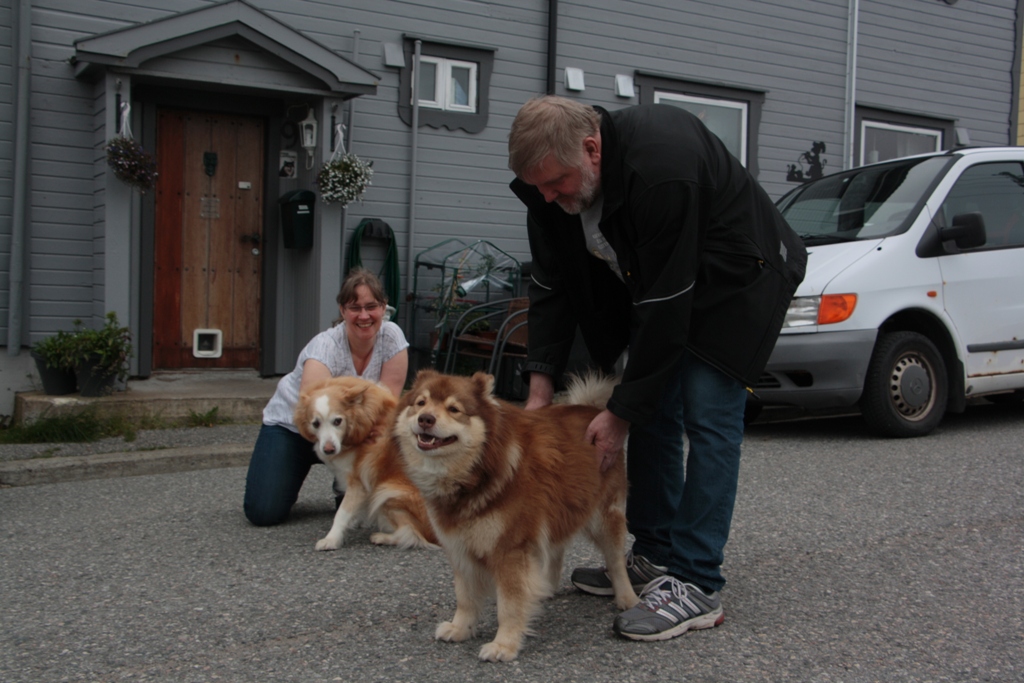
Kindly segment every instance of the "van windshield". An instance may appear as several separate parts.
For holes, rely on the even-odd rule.
[[[784,196],[778,203],[779,209],[790,225],[808,245],[881,238],[900,233],[908,229],[922,206],[930,187],[956,157],[944,155],[906,159],[849,170],[807,183]]]

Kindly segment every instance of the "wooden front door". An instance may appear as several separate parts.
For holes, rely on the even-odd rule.
[[[264,122],[259,118],[165,109],[158,112],[157,139],[158,180],[156,190],[153,358],[153,369],[207,367],[258,368],[260,344],[259,334],[263,220]],[[220,331],[221,357],[212,359],[209,344]],[[196,330],[203,330],[200,357],[192,351]]]

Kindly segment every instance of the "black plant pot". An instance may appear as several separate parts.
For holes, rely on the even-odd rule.
[[[117,376],[116,370],[112,372],[107,369],[97,368],[95,362],[90,359],[80,363],[76,368],[77,382],[80,394],[84,397],[96,397],[109,395],[113,393]]]
[[[76,374],[72,371],[53,368],[48,367],[45,360],[36,354],[31,352],[32,357],[35,361],[38,373],[42,383],[44,392],[48,395],[64,395],[74,393],[76,389]]]

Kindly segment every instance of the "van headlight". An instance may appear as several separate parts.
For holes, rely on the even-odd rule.
[[[811,297],[795,297],[791,302],[787,311],[783,327],[786,328],[795,328],[816,325],[820,306],[821,297],[817,296]]]
[[[809,297],[795,297],[791,302],[787,311],[783,328],[796,328],[817,325],[833,324],[845,321],[853,314],[857,300],[857,294],[833,294]]]

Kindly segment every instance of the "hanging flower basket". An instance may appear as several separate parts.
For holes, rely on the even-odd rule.
[[[343,207],[354,200],[361,200],[367,186],[371,185],[371,179],[373,174],[372,161],[368,162],[362,160],[354,154],[347,153],[336,157],[324,164],[319,172],[316,180],[322,198],[325,203],[340,203]]]
[[[140,144],[130,137],[120,135],[111,139],[106,148],[107,162],[114,172],[115,176],[127,184],[136,187],[142,192],[153,188],[157,177],[156,166],[155,162],[150,154],[144,150]]]

